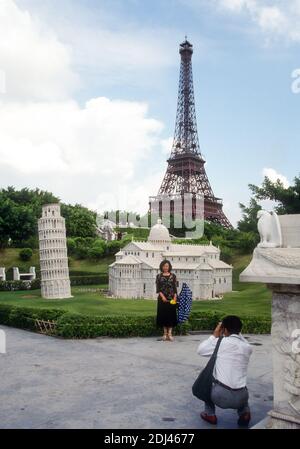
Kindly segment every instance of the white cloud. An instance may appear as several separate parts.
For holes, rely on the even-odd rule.
[[[112,101],[106,98],[98,98],[90,100],[82,109],[73,101],[54,103],[31,103],[23,104],[17,103],[0,105],[0,157],[1,163],[22,172],[30,174],[41,172],[50,173],[54,171],[87,174],[97,173],[106,175],[113,172],[115,176],[126,179],[133,176],[135,164],[149,153],[159,142],[159,137],[162,126],[160,122],[147,117],[147,108],[145,104],[122,101]]]
[[[291,42],[300,42],[300,0],[219,0],[215,0],[215,4],[222,10],[237,14],[247,14],[252,22],[256,24],[265,35],[268,43],[273,39],[279,38]]]
[[[271,168],[264,168],[263,171],[263,175],[264,177],[268,177],[272,182],[276,182],[277,180],[281,181],[285,188],[288,188],[290,185],[290,183],[286,177],[286,176],[283,175],[277,172],[275,169]]]
[[[138,81],[138,77],[144,76],[145,81],[149,80],[149,71],[154,72],[178,64],[177,50],[174,46],[174,36],[177,32],[171,27],[161,27],[153,23],[149,26],[146,22],[138,21],[133,17],[128,18],[126,13],[119,14],[117,4],[112,8],[106,6],[100,2],[95,2],[91,5],[86,2],[75,2],[71,0],[64,0],[62,5],[57,1],[50,0],[40,3],[33,0],[17,0],[20,6],[25,3],[41,17],[43,17],[55,32],[61,42],[66,43],[74,50],[72,54],[72,62],[76,69],[86,77],[101,79],[106,85],[130,79],[135,85]],[[57,4],[61,10],[61,14],[57,15]]]
[[[133,209],[137,210],[144,203],[143,212],[147,210],[147,198],[150,193],[155,194],[158,189],[156,175],[146,168],[143,173],[138,173],[138,167],[142,160],[151,156],[156,151],[161,152],[163,124],[149,116],[147,104],[140,102],[113,100],[104,97],[92,98],[82,106],[71,97],[77,77],[72,68],[72,53],[43,23],[33,19],[30,13],[19,8],[13,1],[3,0],[0,4],[0,54],[1,68],[6,74],[7,88],[6,93],[0,97],[0,188],[9,185],[14,185],[18,188],[26,186],[43,188],[52,191],[64,201],[98,205],[102,204],[104,208],[110,208],[109,196],[119,197],[127,189]]]
[[[54,34],[43,24],[34,19],[27,11],[23,11],[11,0],[1,0],[0,5],[0,68],[5,74],[6,84],[5,99],[57,100],[69,95],[78,84],[78,78],[72,71],[70,67],[71,59],[70,49],[59,42]]]

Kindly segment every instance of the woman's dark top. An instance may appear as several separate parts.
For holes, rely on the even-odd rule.
[[[177,322],[177,306],[169,303],[174,297],[175,294],[177,294],[177,280],[175,274],[171,273],[167,276],[165,276],[161,273],[159,273],[156,278],[156,289],[157,293],[162,292],[168,301],[169,302],[164,302],[160,295],[158,296],[157,307],[157,327],[172,327],[176,326]]]

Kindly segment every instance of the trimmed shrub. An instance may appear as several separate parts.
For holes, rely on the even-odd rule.
[[[103,284],[107,284],[108,282],[108,275],[106,274],[101,274],[103,275],[99,275],[79,276],[72,276],[70,277],[71,285],[73,286],[90,285]]]
[[[0,291],[14,291],[29,290],[33,290],[40,289],[40,282],[39,278],[34,280],[30,282],[20,281],[12,281],[8,280],[0,282]]]
[[[8,305],[4,305],[0,304],[0,324],[2,324],[13,327],[30,330],[36,330],[35,321],[36,319],[45,320],[55,321],[66,312],[64,310],[52,309],[40,309],[21,307]]]
[[[29,308],[0,304],[0,324],[36,331],[36,319],[48,320],[56,322],[55,332],[54,335],[66,338],[82,339],[100,337],[148,337],[161,335],[161,329],[156,328],[156,320],[155,316],[132,316],[128,315],[100,316],[92,316],[70,313],[64,310],[52,309],[41,309]],[[206,331],[211,332],[225,315],[219,312],[198,312],[191,314],[189,321],[180,325],[175,328],[175,335],[185,335],[190,331]],[[271,319],[265,318],[245,316],[241,316],[244,325],[243,329],[243,333],[266,334],[270,333],[271,327]]]
[[[23,248],[19,253],[19,258],[23,261],[29,261],[32,257],[33,256],[33,252],[31,248]]]
[[[217,325],[225,316],[223,312],[196,312],[191,314],[189,320],[190,329],[194,331],[200,331],[205,330],[210,331],[214,329]],[[271,318],[254,316],[247,316],[239,315],[243,323],[242,333],[265,334],[269,334],[271,331]]]
[[[30,282],[22,281],[0,281],[0,291],[13,291],[32,290],[36,290],[41,288],[41,283],[40,279],[36,279]],[[103,274],[101,275],[77,276],[70,276],[71,287],[72,286],[96,285],[99,284],[108,284],[108,274]]]
[[[111,316],[93,317],[76,314],[66,313],[57,321],[57,335],[66,338],[93,338],[101,336],[118,337],[147,337],[159,335],[161,334],[161,330],[156,327],[156,318],[153,316],[146,317],[130,316]],[[189,327],[188,325],[181,325],[176,328],[176,334],[186,334]]]

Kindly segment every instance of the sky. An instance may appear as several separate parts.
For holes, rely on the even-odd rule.
[[[207,161],[206,170],[215,195],[223,199],[225,212],[234,226],[240,218],[239,202],[248,203],[250,196],[249,183],[260,185],[265,175],[275,180],[279,178],[287,187],[300,172],[300,136],[299,132],[300,88],[300,0],[0,0],[0,189],[8,186],[38,188],[54,192],[64,203],[80,203],[99,211],[118,208],[146,213],[149,196],[156,195],[167,167],[166,160],[170,154],[175,123],[180,60],[178,50],[186,34],[194,46],[193,67],[197,121],[201,151]]]

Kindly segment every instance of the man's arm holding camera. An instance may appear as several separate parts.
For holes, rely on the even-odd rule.
[[[208,357],[212,355],[216,346],[219,337],[223,335],[223,330],[222,323],[220,322],[215,329],[212,336],[211,336],[206,340],[201,343],[200,344],[198,348],[197,353],[202,356]]]

